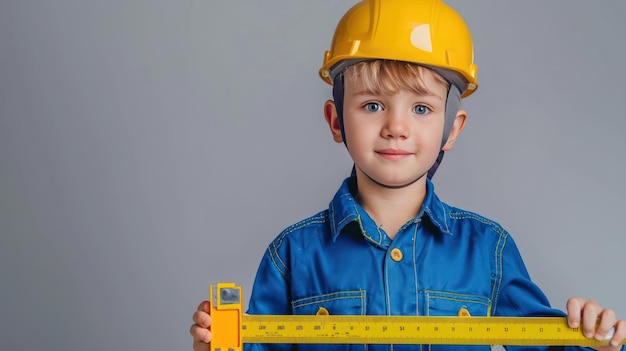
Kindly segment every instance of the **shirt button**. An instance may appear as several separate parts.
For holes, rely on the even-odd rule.
[[[394,261],[398,262],[402,260],[403,256],[402,252],[398,248],[394,248],[391,252],[391,257]]]

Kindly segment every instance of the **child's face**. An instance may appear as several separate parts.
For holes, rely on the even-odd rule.
[[[379,185],[392,188],[403,187],[414,183],[419,180],[425,181],[424,176],[434,163],[440,150],[444,126],[444,118],[447,90],[447,86],[435,78],[433,73],[429,71],[424,74],[424,82],[429,89],[430,93],[418,93],[403,88],[395,93],[374,93],[360,86],[357,79],[346,80],[344,95],[344,113],[343,122],[348,150],[355,164],[358,175],[365,176]]]

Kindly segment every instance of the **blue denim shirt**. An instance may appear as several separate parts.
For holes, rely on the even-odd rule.
[[[249,303],[248,314],[283,314],[314,315],[322,311],[337,315],[396,315],[457,316],[461,310],[468,311],[471,316],[564,316],[563,312],[551,308],[546,297],[531,280],[513,239],[500,225],[477,214],[452,207],[440,201],[431,182],[427,181],[427,193],[420,213],[402,227],[392,241],[354,199],[355,178],[348,178],[343,183],[330,204],[328,209],[287,228],[270,244],[260,264]],[[456,349],[490,350],[488,346],[402,345],[256,345],[247,345],[247,350],[275,349],[320,350],[431,350]]]

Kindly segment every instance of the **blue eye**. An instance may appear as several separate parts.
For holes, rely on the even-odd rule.
[[[382,108],[378,103],[374,103],[372,102],[364,105],[365,110],[366,110],[369,112],[377,112],[382,110]]]
[[[426,106],[422,105],[418,105],[413,108],[413,111],[417,114],[423,115],[428,113],[431,110]]]

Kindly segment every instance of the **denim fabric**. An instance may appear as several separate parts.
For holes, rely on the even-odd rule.
[[[510,235],[498,224],[477,214],[452,207],[440,201],[434,192],[433,184],[427,180],[427,193],[421,212],[401,228],[394,240],[390,239],[354,199],[355,178],[348,178],[343,183],[327,209],[284,230],[270,245],[260,263],[249,304],[248,314],[286,314],[313,315],[320,312],[335,315],[406,315],[457,316],[462,309],[472,316],[564,316],[563,312],[551,308],[545,296],[531,280],[516,246]],[[255,345],[246,345],[247,350],[277,349],[317,350],[489,350],[489,346],[405,345]],[[521,350],[526,348],[516,347],[511,349]]]

